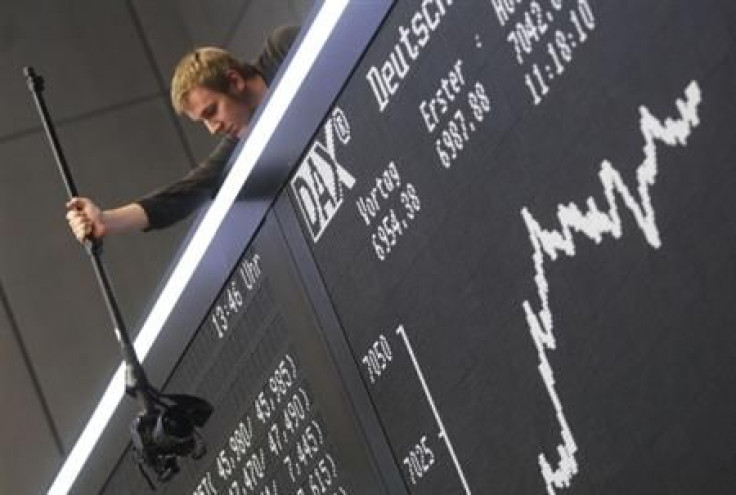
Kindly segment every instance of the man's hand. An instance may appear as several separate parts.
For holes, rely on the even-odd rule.
[[[140,204],[134,202],[114,209],[102,211],[94,202],[87,198],[74,197],[66,204],[67,212],[66,217],[70,228],[77,239],[82,243],[87,238],[98,240],[107,235],[118,234],[138,230],[146,230],[149,225],[147,214]]]
[[[66,217],[71,230],[79,242],[83,242],[87,238],[100,239],[105,235],[106,227],[103,218],[103,214],[99,207],[88,198],[74,197],[66,204],[67,212]]]

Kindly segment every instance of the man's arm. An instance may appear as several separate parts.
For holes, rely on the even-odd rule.
[[[225,137],[205,161],[182,178],[150,194],[124,206],[103,211],[89,198],[75,198],[66,205],[69,226],[76,238],[81,242],[88,236],[99,239],[106,235],[165,228],[182,219],[214,196],[222,181],[224,170],[230,156],[237,145],[237,139]]]
[[[226,174],[226,168],[229,160],[238,143],[237,139],[230,137],[224,137],[211,153],[208,158],[180,179],[143,197],[136,200],[147,216],[148,224],[144,230],[152,230],[166,228],[188,216],[202,205],[215,196]]]
[[[149,223],[144,209],[137,203],[132,203],[118,208],[102,211],[91,199],[78,197],[71,200],[67,203],[67,220],[72,231],[77,239],[81,242],[88,237],[100,239],[107,235],[146,229]]]

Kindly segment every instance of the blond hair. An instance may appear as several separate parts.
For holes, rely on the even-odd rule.
[[[216,47],[200,47],[187,54],[180,60],[175,69],[171,85],[171,98],[172,104],[177,114],[183,114],[188,93],[196,87],[202,87],[222,93],[227,93],[230,86],[230,80],[227,75],[229,71],[234,70],[246,79],[254,77],[257,73],[255,69],[248,64],[244,64],[238,61],[227,51]]]

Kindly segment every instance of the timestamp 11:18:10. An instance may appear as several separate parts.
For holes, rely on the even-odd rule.
[[[577,7],[570,10],[570,19],[573,28],[569,33],[559,29],[555,31],[553,40],[547,43],[548,60],[552,63],[541,66],[537,63],[532,64],[531,73],[525,73],[525,82],[535,105],[539,105],[549,90],[549,84],[554,78],[563,74],[565,67],[572,61],[575,48],[585,42],[588,38],[588,33],[593,31],[596,27],[594,14],[587,0],[578,0]]]

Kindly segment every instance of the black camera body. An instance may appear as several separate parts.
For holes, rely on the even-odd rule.
[[[148,403],[152,405],[142,411],[131,423],[131,434],[134,457],[141,471],[151,486],[155,489],[150,477],[145,468],[149,469],[159,482],[168,482],[179,470],[179,458],[190,457],[197,459],[202,457],[206,451],[205,445],[196,429],[203,427],[213,411],[212,406],[206,401],[197,397],[181,394],[162,394],[149,388],[146,392],[150,399]]]

